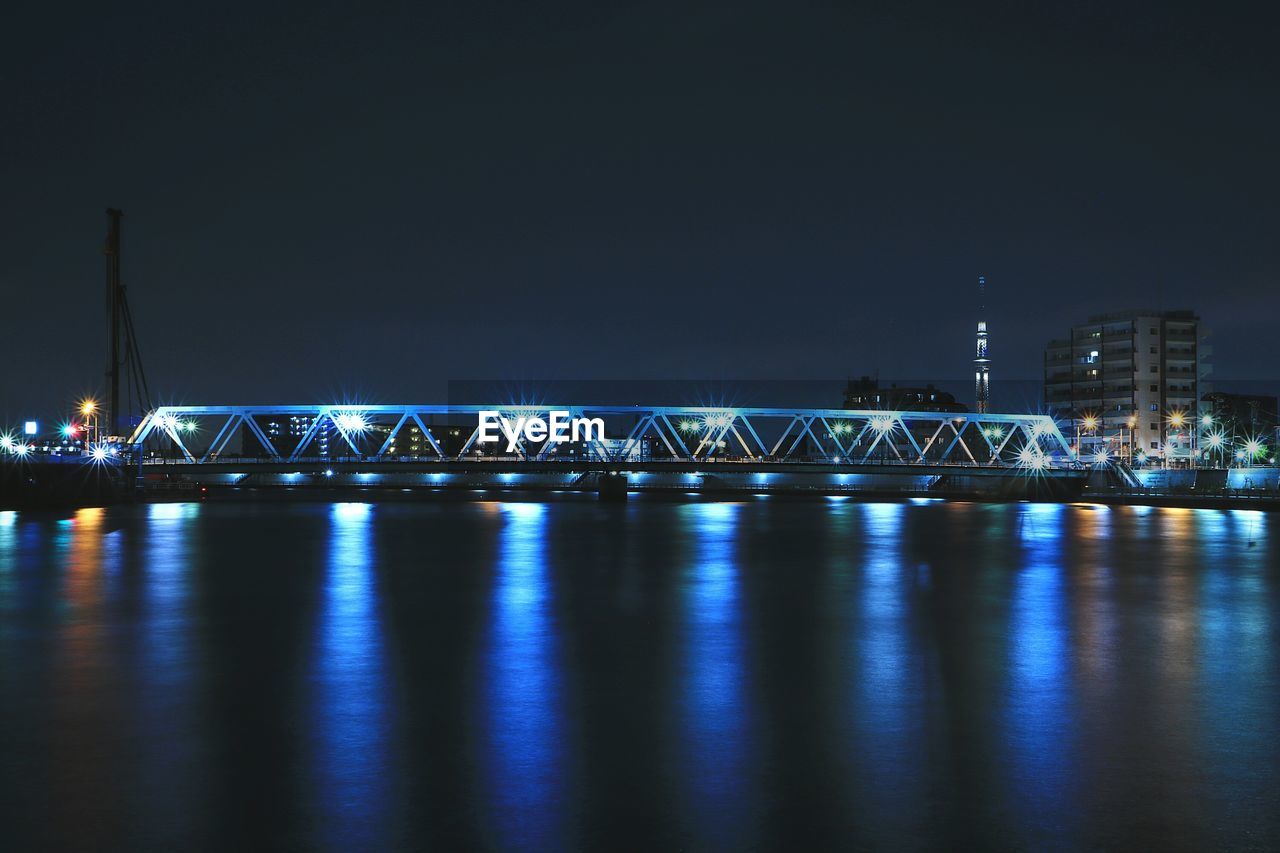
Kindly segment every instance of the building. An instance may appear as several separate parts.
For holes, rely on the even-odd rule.
[[[1202,396],[1203,414],[1208,416],[1210,424],[1228,438],[1247,440],[1257,438],[1272,441],[1280,421],[1278,417],[1277,396],[1236,394],[1221,392],[1211,392]]]
[[[877,379],[864,376],[856,380],[849,380],[845,389],[843,409],[863,410],[949,412],[962,413],[968,411],[967,407],[957,402],[954,395],[936,388],[931,384],[921,387],[899,387],[894,384],[887,388],[881,388]]]
[[[1197,315],[1190,310],[1115,313],[1090,317],[1086,323],[1072,327],[1066,338],[1049,341],[1044,358],[1045,402],[1050,412],[1065,422],[1063,433],[1078,443],[1082,457],[1102,454],[1137,462],[1157,458],[1168,462],[1189,461],[1196,452],[1196,431],[1212,353]]]
[[[255,417],[255,422],[271,442],[277,453],[287,456],[291,454],[312,427],[313,419],[309,416],[290,415],[292,416]],[[315,456],[326,457],[330,455],[330,436],[334,430],[332,424],[325,422],[312,439],[305,452],[305,456]],[[267,451],[259,443],[246,433],[243,437],[245,455],[266,455]]]

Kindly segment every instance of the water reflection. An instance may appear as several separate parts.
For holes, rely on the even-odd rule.
[[[18,515],[16,511],[0,511],[0,615],[4,614],[8,609],[17,581],[15,576],[18,556],[18,542],[17,527]],[[0,635],[4,627],[0,626]]]
[[[1034,821],[1047,820],[1051,814],[1070,808],[1069,784],[1072,774],[1072,739],[1075,727],[1069,645],[1070,639],[1069,610],[1063,561],[1064,507],[1056,504],[1030,504],[1020,510],[1021,563],[1013,579],[1008,638],[1009,674],[1006,709],[1007,745],[1014,771],[1010,792],[1014,810]]]
[[[486,771],[486,801],[493,810],[490,825],[501,847],[511,849],[571,849],[565,805],[564,706],[557,625],[551,611],[552,593],[546,549],[547,505],[532,503],[506,503],[499,505],[502,523],[484,677],[487,686]]]
[[[174,680],[182,668],[187,665],[190,652],[190,638],[187,609],[192,556],[193,522],[199,516],[200,506],[194,503],[170,504],[163,503],[150,505],[147,510],[144,605],[145,655],[149,680],[163,684]]]
[[[1280,779],[1275,762],[1268,758],[1268,749],[1280,734],[1280,717],[1270,714],[1271,724],[1265,724],[1279,681],[1275,621],[1277,593],[1268,575],[1276,570],[1265,557],[1265,515],[1254,512],[1203,512],[1199,520],[1199,579],[1195,643],[1199,650],[1193,694],[1198,698],[1195,727],[1198,732],[1199,764],[1213,783],[1212,791],[1232,791],[1246,779],[1261,788],[1275,791]],[[1255,819],[1253,806],[1243,797],[1217,795],[1216,807],[1234,822]]]
[[[685,805],[691,815],[690,828],[696,837],[693,846],[739,849],[753,836],[753,811],[746,779],[751,734],[738,570],[735,560],[740,538],[739,521],[743,505],[733,503],[688,504],[679,509],[694,544],[693,561],[685,576],[680,707],[682,779],[688,788]]]
[[[897,832],[918,820],[916,814],[901,807],[903,803],[927,797],[919,776],[924,740],[918,698],[920,657],[911,640],[912,591],[918,575],[906,562],[903,523],[909,506],[898,503],[861,504],[863,539],[860,592],[854,604],[857,618],[850,636],[857,665],[853,717],[857,727],[855,766],[862,768],[864,786],[854,796],[860,810],[880,816],[883,826],[875,835],[877,846],[892,846]]]
[[[310,705],[314,727],[317,795],[321,818],[315,834],[327,844],[343,849],[375,849],[387,846],[386,835],[395,829],[388,825],[393,722],[386,651],[375,574],[376,558],[372,534],[374,514],[370,503],[339,503],[330,507],[328,552],[312,669],[313,698]]]

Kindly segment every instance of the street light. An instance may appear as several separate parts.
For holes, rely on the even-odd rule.
[[[1170,413],[1167,419],[1168,428],[1166,428],[1164,438],[1164,447],[1163,451],[1165,467],[1169,467],[1172,442],[1170,442],[1169,428],[1176,430],[1183,428],[1186,423],[1186,413],[1182,411],[1175,411]]]
[[[1080,423],[1077,427],[1076,436],[1076,449],[1077,457],[1079,457],[1083,449],[1081,433],[1082,429],[1091,435],[1095,433],[1098,425],[1098,417],[1093,414],[1087,413],[1082,416]]]
[[[1208,455],[1211,461],[1213,453],[1217,452],[1219,460],[1219,465],[1223,462],[1222,455],[1226,445],[1226,440],[1225,433],[1219,429],[1206,434],[1205,439],[1205,444],[1209,451]]]
[[[96,416],[98,405],[94,399],[84,399],[80,405],[80,413],[90,425],[89,433],[86,437],[86,444],[90,441],[97,443],[99,441],[97,416]]]

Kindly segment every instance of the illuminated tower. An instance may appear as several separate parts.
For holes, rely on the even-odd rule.
[[[979,299],[979,318],[977,324],[976,355],[974,359],[975,379],[975,394],[976,412],[987,413],[990,399],[989,375],[990,365],[987,324],[983,318],[985,314],[985,275],[978,277]]]

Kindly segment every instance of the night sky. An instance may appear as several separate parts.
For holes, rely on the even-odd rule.
[[[1271,378],[1280,302],[1280,72],[1275,24],[1215,6],[1193,18],[1152,5],[1120,18],[1111,3],[968,5],[754,3],[428,4],[373,7],[316,1],[255,5],[28,4],[7,14],[3,37],[0,268],[0,416],[50,412],[95,389],[102,373],[104,208],[125,209],[125,274],[156,402],[313,402],[341,395],[388,401],[442,401],[449,378],[840,378],[861,373],[943,379],[968,373],[978,272],[989,276],[996,379],[1039,376],[1043,343],[1091,313],[1137,307],[1197,308],[1212,329],[1217,378]]]

